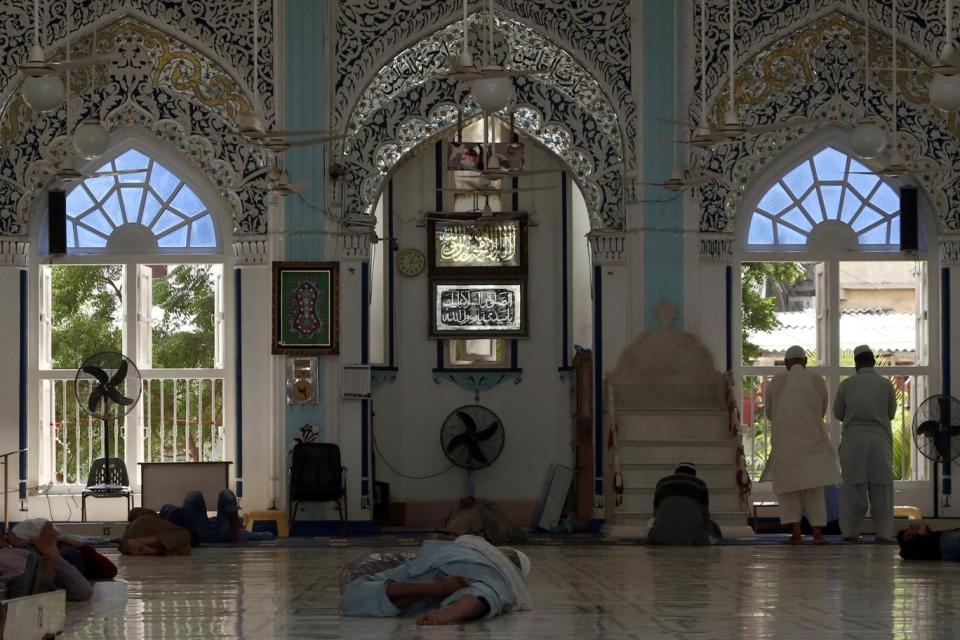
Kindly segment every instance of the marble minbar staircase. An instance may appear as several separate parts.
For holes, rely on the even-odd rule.
[[[612,536],[632,537],[645,535],[648,523],[652,517],[654,490],[658,479],[671,474],[677,462],[693,462],[709,488],[711,514],[727,538],[752,536],[753,532],[747,525],[747,504],[737,483],[739,436],[731,434],[726,379],[714,367],[712,354],[694,335],[670,328],[675,314],[671,305],[661,304],[659,315],[664,328],[644,333],[624,349],[615,369],[606,376],[606,426],[611,447],[606,450],[605,531]],[[623,478],[622,502],[618,506],[612,479],[618,470]]]

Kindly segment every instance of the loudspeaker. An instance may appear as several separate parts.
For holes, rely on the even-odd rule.
[[[48,213],[47,217],[48,225],[48,250],[51,255],[67,253],[67,247],[66,200],[66,193],[61,190],[49,190],[48,195]]]
[[[900,191],[900,251],[918,251],[918,193],[916,187],[908,186],[901,186]]]

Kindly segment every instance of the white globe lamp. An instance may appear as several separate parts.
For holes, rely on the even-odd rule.
[[[882,127],[872,120],[864,120],[857,124],[854,128],[850,135],[850,139],[851,147],[857,155],[863,158],[869,159],[877,157],[881,154],[886,145],[887,141],[886,134]]]
[[[954,75],[934,75],[929,85],[928,91],[931,104],[940,109],[947,111],[955,111],[960,109],[960,76]]]
[[[479,105],[484,112],[495,113],[506,107],[515,97],[512,80],[508,77],[496,77],[494,78],[480,78],[469,83],[471,92]]]
[[[109,134],[98,119],[87,119],[80,123],[77,127],[73,135],[73,141],[78,153],[82,158],[89,159],[93,159],[102,155],[106,152],[109,141]]]
[[[29,107],[36,112],[48,112],[57,109],[63,101],[65,94],[65,84],[58,75],[42,75],[44,76],[27,77],[24,81],[22,87],[22,96]]]

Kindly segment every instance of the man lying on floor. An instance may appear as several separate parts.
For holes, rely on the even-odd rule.
[[[117,568],[108,558],[101,554],[90,544],[84,541],[84,537],[64,535],[55,525],[45,518],[32,518],[17,523],[8,535],[8,541],[12,547],[35,550],[30,541],[40,534],[44,527],[49,524],[56,533],[58,537],[57,547],[61,557],[75,567],[87,580],[111,580],[117,575]]]
[[[960,561],[960,529],[940,531],[933,531],[927,524],[913,524],[897,533],[897,540],[900,546],[900,555],[903,559],[912,560],[937,560]]]
[[[88,580],[72,565],[61,557],[58,548],[59,535],[48,521],[29,542],[34,551],[23,548],[9,548],[6,540],[0,537],[0,582],[6,583],[6,597],[10,598],[33,595],[58,589],[65,589],[68,601],[86,601],[92,597],[93,589]]]
[[[464,535],[453,541],[425,540],[416,557],[400,566],[374,574],[358,576],[342,588],[341,606],[343,614],[349,616],[393,617],[418,615],[417,624],[440,625],[482,619],[486,620],[513,610],[530,610],[532,603],[525,584],[531,563],[525,554],[509,547],[497,548],[478,536]]]

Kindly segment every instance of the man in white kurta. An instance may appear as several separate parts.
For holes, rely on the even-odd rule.
[[[841,476],[836,452],[828,436],[824,422],[828,403],[827,389],[822,378],[806,368],[807,359],[803,347],[793,346],[786,353],[785,363],[787,370],[775,376],[768,387],[765,400],[765,412],[772,422],[772,448],[770,462],[773,490],[778,494],[781,522],[792,526],[791,543],[798,544],[802,542],[801,521],[805,513],[813,530],[815,544],[825,544],[821,529],[826,523],[825,486],[840,483]]]
[[[895,416],[897,403],[894,389],[890,381],[874,371],[875,359],[872,351],[867,345],[860,345],[854,351],[857,373],[843,381],[839,387],[833,406],[834,417],[843,422],[840,455],[843,478],[840,501],[840,526],[845,539],[852,542],[859,539],[861,525],[869,504],[877,542],[888,541],[893,539],[894,493],[892,462],[892,438],[891,419]]]

